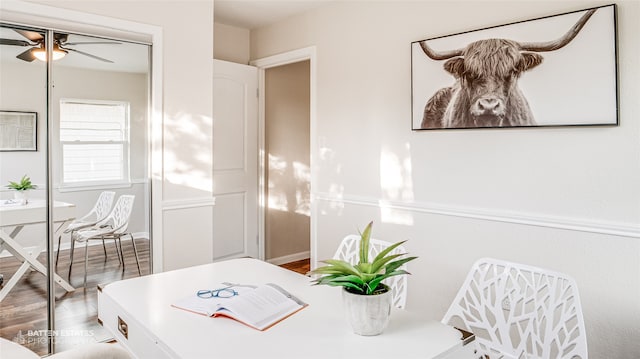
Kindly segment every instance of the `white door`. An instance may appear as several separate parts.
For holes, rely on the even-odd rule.
[[[213,222],[213,261],[246,256],[259,258],[258,243],[258,119],[257,71],[255,67],[218,60],[214,60],[213,101],[213,188],[215,199]]]

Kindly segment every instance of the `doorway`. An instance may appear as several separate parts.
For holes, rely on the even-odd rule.
[[[310,91],[309,60],[282,65],[265,69],[264,111],[265,117],[265,174],[264,191],[266,199],[264,215],[265,231],[265,259],[275,265],[308,259],[310,254]]]
[[[314,170],[312,154],[317,147],[315,135],[316,131],[315,98],[316,76],[315,64],[316,60],[315,47],[308,47],[252,61],[251,65],[258,67],[260,96],[259,137],[260,166],[259,173],[259,241],[262,258],[277,265],[308,259],[312,269],[315,265],[316,246],[315,225],[315,205],[313,199],[316,175]],[[284,245],[278,240],[280,236],[288,239]]]

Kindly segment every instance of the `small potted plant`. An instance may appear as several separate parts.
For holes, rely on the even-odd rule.
[[[12,189],[16,191],[14,195],[16,200],[20,201],[25,206],[28,202],[28,190],[35,189],[38,187],[33,185],[29,177],[25,174],[19,182],[9,181],[9,184],[5,187]]]
[[[395,243],[380,252],[373,260],[369,262],[369,248],[371,232],[373,222],[370,222],[360,236],[358,263],[353,265],[345,261],[337,259],[330,259],[322,261],[328,265],[313,270],[309,273],[322,275],[313,281],[314,285],[343,286],[343,298],[350,323],[355,333],[361,335],[377,335],[382,333],[388,323],[392,301],[392,290],[381,281],[393,276],[411,274],[404,270],[400,269],[403,265],[418,257],[406,257],[406,253],[389,254],[395,249],[406,241]]]

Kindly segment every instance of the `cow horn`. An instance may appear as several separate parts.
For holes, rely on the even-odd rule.
[[[462,55],[463,53],[463,49],[459,49],[450,51],[442,52],[436,52],[429,47],[425,42],[425,40],[419,42],[422,49],[427,56],[434,60],[443,60]]]
[[[573,40],[577,35],[586,23],[589,18],[593,15],[597,9],[591,9],[583,15],[569,31],[565,35],[558,39],[554,41],[543,42],[529,43],[520,43],[520,49],[523,51],[542,52],[553,51],[561,48],[565,46]]]

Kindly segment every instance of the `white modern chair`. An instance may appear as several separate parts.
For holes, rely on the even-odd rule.
[[[135,195],[121,195],[118,199],[113,209],[106,218],[99,222],[93,227],[81,230],[75,231],[72,237],[72,253],[75,242],[85,242],[85,265],[84,284],[86,287],[88,259],[88,240],[99,240],[113,239],[116,244],[116,248],[119,248],[119,253],[124,272],[125,263],[122,248],[121,238],[128,235],[132,238],[131,239],[139,274],[141,275],[137,250],[134,238],[132,234],[127,232],[130,216],[132,212]]]
[[[359,244],[361,240],[360,235],[347,235],[342,241],[333,257],[335,259],[340,259],[352,264],[357,264],[359,257]],[[407,290],[407,275],[398,275],[386,279],[382,282],[387,285],[392,289],[393,295],[393,304],[399,308],[404,308],[406,304]],[[393,243],[370,238],[369,256],[374,257]],[[404,247],[400,245],[390,252],[391,255],[396,254],[403,254],[407,253]],[[398,269],[407,270],[406,264]]]
[[[104,219],[109,213],[111,209],[115,195],[115,192],[109,191],[103,191],[99,196],[93,208],[84,216],[71,222],[68,227],[64,230],[63,234],[73,233],[78,230],[94,226],[98,222]],[[62,235],[60,235],[58,239],[58,246],[57,248],[55,265],[57,267],[60,249],[61,239]],[[106,248],[103,240],[103,248],[106,258]],[[73,252],[72,250],[69,255],[72,263]]]
[[[586,335],[578,290],[574,280],[564,274],[526,265],[487,258],[482,258],[474,264],[465,281],[441,322],[475,333],[478,355],[482,358],[501,358],[588,359]]]

